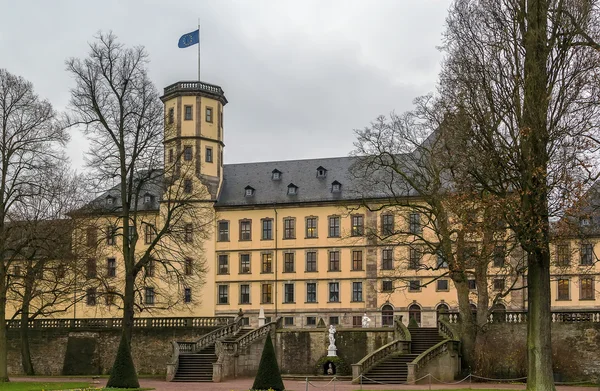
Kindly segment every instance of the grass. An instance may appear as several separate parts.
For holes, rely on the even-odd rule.
[[[450,391],[498,391],[499,390],[493,389],[483,389],[467,388],[464,388],[460,389],[451,389]],[[448,389],[442,390],[437,389],[433,389],[429,391],[449,391],[449,390]],[[361,391],[374,391],[372,390],[365,389]],[[417,391],[415,390],[402,390],[405,391]],[[377,390],[380,391],[387,391],[385,390]],[[386,390],[389,391],[395,391],[393,390]],[[356,390],[359,391],[361,390]]]
[[[0,391],[24,391],[69,390],[88,390],[101,391],[122,390],[124,389],[106,388],[96,388],[93,384],[92,386],[87,382],[10,382],[6,383],[0,383]],[[127,389],[130,391],[144,391],[153,390],[153,388],[140,388],[136,389]]]

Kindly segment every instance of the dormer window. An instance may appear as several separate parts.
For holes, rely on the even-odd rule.
[[[324,167],[320,166],[317,169],[317,177],[320,178],[325,178],[327,174],[327,170]]]
[[[281,179],[281,172],[279,170],[275,169],[272,172],[272,180],[274,180],[276,181]]]
[[[148,193],[147,192],[144,196],[144,201],[143,199],[144,204],[150,204],[152,201],[152,195]]]
[[[105,200],[107,206],[108,205],[113,205],[114,203],[114,198],[111,196],[107,196],[106,201]]]
[[[291,182],[288,186],[288,190],[287,194],[290,195],[296,195],[298,191],[298,187],[292,183]]]
[[[255,189],[250,186],[247,186],[245,189],[245,197],[252,197],[254,195]]]
[[[335,182],[332,182],[332,186],[331,190],[333,193],[337,193],[341,192],[341,183],[337,181],[333,181]]]

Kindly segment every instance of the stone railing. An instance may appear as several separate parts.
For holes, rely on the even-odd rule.
[[[207,92],[218,95],[225,95],[221,87],[211,84],[203,82],[195,81],[182,81],[170,85],[164,88],[164,95],[174,92],[179,91],[184,91],[188,90],[195,91],[199,90]]]
[[[556,310],[551,312],[551,322],[556,323],[594,322],[600,322],[600,311],[579,310],[567,311],[569,310],[560,311]],[[491,312],[487,320],[491,323],[527,323],[528,315],[526,311],[504,311],[500,312]],[[449,324],[455,324],[460,322],[460,318],[459,313],[454,312],[447,314]]]
[[[79,319],[37,319],[29,321],[29,329],[99,329],[122,328],[123,323],[122,318],[81,318]],[[231,317],[178,317],[176,318],[134,318],[134,328],[175,328],[198,327],[220,327],[235,319]],[[21,321],[17,319],[15,320],[7,320],[7,327],[10,329],[20,329]]]
[[[420,374],[420,371],[432,360],[438,356],[450,351],[454,351],[457,352],[459,348],[459,341],[446,339],[433,346],[415,358],[412,362],[407,364],[408,373],[407,378],[407,383],[414,383],[417,378]]]
[[[398,334],[400,340],[407,341],[411,341],[411,334],[408,328],[404,324],[401,319],[401,318],[395,320],[395,329]]]
[[[457,335],[455,331],[451,325],[448,320],[443,317],[442,317],[438,319],[438,327],[439,333],[443,335],[446,339],[455,340],[459,340]]]
[[[359,379],[362,374],[368,371],[384,359],[392,354],[399,353],[410,353],[410,341],[396,340],[390,343],[385,345],[366,356],[356,364],[352,364],[352,375],[354,384],[359,383]]]

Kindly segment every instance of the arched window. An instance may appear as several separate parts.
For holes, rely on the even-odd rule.
[[[382,325],[385,326],[393,326],[393,322],[394,308],[390,305],[384,305],[381,310],[382,314]]]
[[[410,323],[410,319],[414,318],[417,323],[417,324],[421,325],[421,308],[420,306],[416,304],[412,304],[409,308],[409,325]]]
[[[504,322],[506,317],[506,307],[504,304],[500,303],[496,303],[492,308],[492,316],[493,322],[497,323],[500,322]]]
[[[445,304],[439,304],[436,310],[438,320],[442,318],[441,317],[448,314],[449,312],[449,307]]]

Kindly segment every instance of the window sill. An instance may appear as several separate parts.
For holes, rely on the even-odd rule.
[[[411,293],[418,293],[422,291],[423,290],[418,289],[420,290],[410,290],[409,288],[408,292]]]
[[[238,305],[251,305],[251,303],[238,303]]]
[[[318,236],[312,236],[310,237],[305,237],[305,239],[318,239]]]
[[[217,243],[225,243],[230,242],[230,240],[217,240]]]
[[[341,270],[337,269],[339,270],[329,270],[326,272],[341,272]]]
[[[261,241],[271,241],[274,239],[270,238],[261,238]]]
[[[310,270],[305,270],[305,273],[318,273],[318,271],[316,270],[312,270],[308,271]]]
[[[230,275],[230,273],[228,272],[226,273],[217,273],[217,275]]]
[[[282,274],[286,274],[287,273],[288,274],[293,273],[297,273],[294,271],[283,271]]]
[[[284,302],[281,304],[297,304],[294,302]]]
[[[363,269],[352,269],[351,272],[362,272],[365,270]]]
[[[593,298],[580,298],[579,301],[594,301],[597,299]]]
[[[329,301],[326,303],[342,303],[339,301]]]
[[[329,239],[336,238],[341,238],[341,236],[337,235],[339,236],[330,236],[326,237]]]
[[[557,301],[571,301],[571,299],[569,298],[565,299],[563,298],[558,298],[554,300]]]
[[[281,240],[294,240],[297,238],[293,237],[286,238],[285,237]]]
[[[239,272],[238,275],[250,275],[253,273],[249,272]]]
[[[308,304],[318,304],[318,301],[306,301],[303,303]]]
[[[259,303],[262,305],[265,304],[269,304],[269,305],[273,304],[272,301],[270,302],[263,302]]]
[[[364,303],[364,300],[352,300],[351,303]]]
[[[253,240],[251,239],[239,239],[238,242],[250,242]]]
[[[217,305],[229,305],[229,303],[217,303]]]
[[[441,290],[436,289],[436,292],[449,292],[449,289]]]

